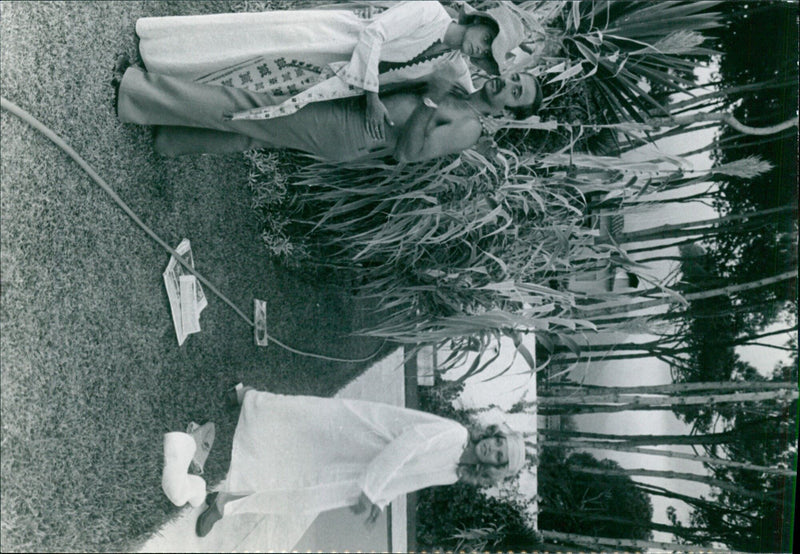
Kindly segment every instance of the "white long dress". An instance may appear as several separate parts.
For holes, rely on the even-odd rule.
[[[312,87],[321,85],[335,74],[342,84],[358,89],[350,95],[360,94],[364,90],[377,92],[382,85],[423,80],[448,65],[457,75],[456,82],[469,92],[475,91],[467,58],[459,51],[452,50],[432,56],[424,56],[429,47],[442,40],[453,18],[438,1],[400,2],[366,20],[352,10],[342,9],[320,10],[279,10],[263,12],[141,18],[136,23],[140,53],[148,71],[211,84],[220,84],[273,95],[277,105]],[[323,86],[321,94],[309,101],[317,101],[329,99]],[[335,98],[347,93],[337,89]],[[381,62],[393,62],[390,66],[381,67]]]
[[[457,422],[427,413],[386,404],[355,400],[301,396],[284,396],[265,392],[249,391],[245,396],[233,443],[231,464],[224,490],[235,495],[248,495],[225,505],[224,515],[251,512],[269,514],[302,513],[311,514],[355,504],[362,492],[375,504],[382,508],[399,495],[430,486],[450,484],[457,481],[457,465],[469,438],[468,430]]]

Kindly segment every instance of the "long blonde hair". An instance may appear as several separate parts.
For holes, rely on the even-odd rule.
[[[507,465],[499,466],[478,462],[474,463],[458,463],[457,473],[460,481],[471,484],[481,486],[491,486],[501,481],[505,478],[509,476]],[[508,433],[498,425],[489,425],[484,427],[480,426],[474,426],[469,428],[469,445],[472,446],[484,439],[496,437],[508,438]]]

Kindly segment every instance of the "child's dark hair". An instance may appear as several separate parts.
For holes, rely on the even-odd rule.
[[[471,14],[463,18],[462,23],[463,25],[472,26],[470,25],[482,24],[487,26],[491,29],[495,36],[492,39],[496,38],[499,33],[499,27],[496,21],[489,17],[485,17],[481,15]]]

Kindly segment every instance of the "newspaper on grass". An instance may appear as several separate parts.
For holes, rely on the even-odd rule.
[[[182,345],[188,335],[200,331],[199,314],[207,305],[207,300],[200,283],[175,257],[171,256],[163,275],[170,304],[173,321],[179,346]],[[194,263],[189,239],[183,239],[175,250],[193,269]]]

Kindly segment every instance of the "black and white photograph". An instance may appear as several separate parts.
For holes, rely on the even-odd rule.
[[[3,0],[0,7],[0,543],[3,552],[564,552],[780,553],[793,551],[798,434],[798,2],[794,0],[595,0],[347,1],[295,0]]]

